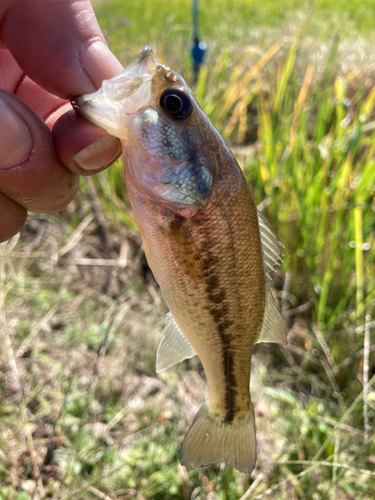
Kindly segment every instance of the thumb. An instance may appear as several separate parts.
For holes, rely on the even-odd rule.
[[[66,98],[94,91],[105,78],[110,78],[122,70],[122,66],[108,48],[101,32],[89,1],[62,0],[3,0],[0,4],[0,37],[23,71],[40,86],[52,93]]]
[[[0,189],[1,193],[24,209],[40,213],[54,213],[66,206],[73,197],[77,189],[78,181],[77,176],[64,167],[57,155],[52,134],[44,122],[36,113],[13,94],[0,90],[0,149],[2,153],[0,159]]]

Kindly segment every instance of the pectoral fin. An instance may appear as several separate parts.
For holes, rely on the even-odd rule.
[[[266,304],[264,317],[262,329],[258,339],[257,343],[279,343],[285,345],[287,344],[286,334],[284,325],[282,317],[278,309],[269,286],[267,284],[266,295]]]
[[[175,322],[170,312],[167,316],[168,322],[162,333],[162,338],[157,351],[157,372],[164,370],[183,360],[194,356],[195,352]]]

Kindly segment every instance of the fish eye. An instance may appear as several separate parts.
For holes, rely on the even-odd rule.
[[[160,105],[163,110],[169,115],[173,118],[177,120],[184,120],[188,118],[192,112],[193,108],[193,104],[191,99],[185,90],[178,88],[170,88],[163,93],[160,100]]]

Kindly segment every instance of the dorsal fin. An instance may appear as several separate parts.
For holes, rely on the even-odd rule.
[[[282,249],[283,245],[275,232],[272,227],[262,214],[258,210],[258,219],[264,260],[265,272],[268,279],[270,286],[272,282],[272,277],[271,273],[275,271],[275,266],[280,266],[282,261],[282,256],[283,254]]]
[[[278,309],[270,288],[267,284],[266,287],[266,304],[262,328],[261,332],[257,341],[257,343],[279,343],[285,345],[287,344],[287,341],[285,329],[282,317]]]
[[[170,367],[183,360],[194,356],[195,352],[175,322],[170,312],[167,317],[168,322],[162,333],[162,338],[157,351],[157,359],[156,363],[157,367],[156,371],[159,372]]]

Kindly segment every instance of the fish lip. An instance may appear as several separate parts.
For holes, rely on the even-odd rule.
[[[133,62],[134,65],[141,63],[145,58],[150,56],[151,54],[154,56],[155,60],[156,58],[150,46],[149,45],[145,45],[138,56],[136,58]]]
[[[122,139],[126,139],[126,134],[125,130],[126,126],[127,118],[141,109],[147,107],[151,98],[151,83],[157,68],[162,66],[157,59],[149,45],[146,45],[135,59],[119,73],[110,79],[104,80],[100,89],[93,93],[72,97],[70,101],[73,108],[77,113],[100,127],[104,128],[108,133]]]

